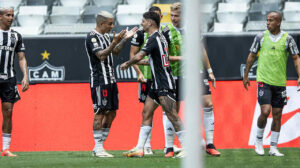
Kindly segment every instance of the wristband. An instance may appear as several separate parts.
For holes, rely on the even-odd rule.
[[[208,73],[212,73],[212,71],[213,73],[212,68],[211,68],[207,69],[207,71]]]

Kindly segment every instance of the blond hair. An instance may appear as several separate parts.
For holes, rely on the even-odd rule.
[[[181,12],[181,3],[179,2],[175,2],[177,3],[173,3],[171,6],[171,11],[177,11]]]

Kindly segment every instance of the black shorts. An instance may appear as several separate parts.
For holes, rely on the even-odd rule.
[[[145,103],[145,101],[151,87],[153,81],[151,79],[147,79],[147,82],[145,83],[141,83],[140,81],[139,86],[139,102]]]
[[[175,101],[176,101],[176,96],[174,90],[169,90],[165,89],[161,90],[156,90],[150,89],[148,95],[148,96],[152,99],[158,104],[160,104],[159,97],[162,96],[166,96]]]
[[[102,85],[91,88],[91,93],[93,104],[94,112],[96,115],[99,111],[103,111],[107,112],[117,110],[119,106],[119,98],[117,84],[115,83],[112,84]]]
[[[175,90],[176,97],[176,101],[183,101],[183,94],[182,96],[180,92],[181,86],[181,82],[182,78],[181,77],[177,77],[179,78],[175,79],[175,83],[176,87]]]
[[[262,82],[258,82],[257,85],[257,98],[260,105],[269,104],[273,105],[272,106],[272,107],[279,108],[283,108],[283,106],[287,104],[287,100],[286,87],[278,86],[273,86]]]
[[[202,76],[202,80],[200,84],[200,85],[202,88],[202,95],[210,95],[211,93],[210,87],[209,86],[208,73],[206,72],[202,72],[200,73]]]
[[[19,92],[17,86],[16,78],[15,77],[5,80],[1,80],[0,83],[0,97],[2,102],[7,102],[14,103],[21,99],[20,98]]]

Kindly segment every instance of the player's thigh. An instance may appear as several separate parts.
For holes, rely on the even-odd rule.
[[[271,104],[273,108],[283,108],[287,103],[287,98],[286,87],[274,86],[272,88],[272,92],[273,96],[272,97]]]
[[[203,95],[202,98],[203,107],[207,107],[205,108],[212,107],[213,106],[212,99],[212,98],[211,94],[205,94],[207,95]]]
[[[14,104],[12,103],[14,103],[21,99],[20,98],[19,92],[17,87],[16,78],[10,78],[5,81],[6,82],[1,83],[0,88],[0,96],[2,103],[6,102]]]
[[[266,105],[271,104],[272,96],[271,86],[267,84],[260,82],[258,82],[257,85],[257,98],[260,105]]]
[[[143,120],[152,120],[154,112],[159,105],[158,106],[157,102],[153,101],[155,100],[153,99],[149,96],[147,96],[143,110]]]

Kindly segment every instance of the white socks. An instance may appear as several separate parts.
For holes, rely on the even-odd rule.
[[[150,144],[151,141],[152,129],[149,134],[144,147],[147,148],[151,148],[151,142]]]
[[[270,149],[273,148],[277,148],[277,145],[279,137],[280,132],[271,131],[271,138],[270,145]]]
[[[110,128],[102,128],[101,131],[95,130],[93,132],[94,137],[95,145],[93,150],[96,151],[100,151],[98,150],[104,149],[103,146],[104,142],[106,139],[108,135]]]
[[[168,118],[166,114],[165,113],[164,111],[163,113],[163,124],[164,128],[165,140],[165,147],[168,148],[172,148],[174,143],[175,130],[171,122]]]
[[[3,140],[3,144],[2,151],[6,150],[4,149],[9,149],[11,140],[11,134],[4,133],[2,134]]]
[[[261,142],[263,141],[264,129],[265,128],[259,128],[257,125],[257,132],[256,137],[256,141]]]
[[[206,142],[207,146],[209,144],[213,144],[214,127],[214,120],[213,107],[209,107],[211,108],[203,108],[203,120],[204,126],[206,137]]]
[[[182,146],[183,146],[185,134],[185,131],[184,130],[176,132],[176,134],[181,145]]]
[[[145,144],[148,137],[152,129],[152,127],[151,126],[143,125],[142,125],[140,129],[139,137],[137,146],[135,147],[138,149],[144,149]]]

